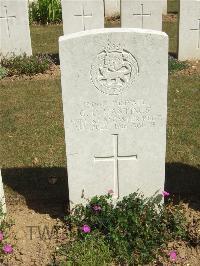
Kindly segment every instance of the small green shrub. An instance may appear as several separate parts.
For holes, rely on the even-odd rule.
[[[183,62],[179,61],[175,58],[171,56],[169,56],[168,63],[169,73],[171,73],[175,71],[179,71],[187,68],[188,66],[186,62],[184,60]]]
[[[25,54],[22,56],[14,56],[10,58],[3,58],[1,61],[1,66],[6,69],[7,73],[7,76],[20,75],[24,75],[22,74],[29,75],[34,75],[39,73],[43,73],[50,68],[50,67],[52,63],[51,59],[46,55],[26,56]]]
[[[4,66],[3,68],[0,64],[0,79],[1,79],[7,76],[7,75],[8,72]]]
[[[29,9],[29,15],[31,24],[33,22],[44,24],[53,23],[58,23],[62,21],[62,16],[61,1],[59,0],[38,0],[36,1],[31,3]]]
[[[112,260],[112,255],[110,250],[108,246],[101,235],[89,235],[83,239],[79,241],[73,241],[59,250],[60,255],[66,254],[65,260],[60,263],[60,265],[66,266],[70,265],[85,266],[99,266],[111,264]]]
[[[137,193],[133,193],[114,204],[111,195],[101,196],[96,196],[89,201],[86,206],[82,205],[78,205],[72,210],[71,214],[67,219],[67,223],[73,234],[74,246],[76,247],[85,242],[89,235],[95,237],[97,235],[102,235],[104,243],[112,251],[113,260],[118,264],[122,265],[126,264],[131,265],[143,265],[152,262],[159,253],[163,250],[169,240],[170,241],[176,239],[184,239],[186,236],[186,224],[185,219],[180,208],[169,204],[166,207],[162,202],[162,196],[159,195],[146,199],[141,195]],[[80,251],[77,255],[77,259],[81,258]],[[72,244],[69,248],[75,252]]]

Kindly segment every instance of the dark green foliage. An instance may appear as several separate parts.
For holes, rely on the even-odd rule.
[[[0,79],[1,79],[7,76],[7,71],[5,67],[2,67],[0,64]]]
[[[183,62],[179,61],[173,57],[171,56],[169,56],[168,65],[169,69],[169,73],[173,73],[171,72],[182,70],[187,68],[188,66],[186,62]]]
[[[5,68],[7,72],[7,76],[20,75],[24,75],[22,74],[29,75],[34,75],[39,73],[43,73],[51,67],[52,62],[50,58],[48,56],[44,55],[28,56],[25,55],[21,56],[14,56],[10,58],[3,58],[0,63],[3,68]]]
[[[61,22],[62,18],[61,0],[37,0],[36,2],[32,2],[30,5],[29,12],[30,22],[34,22],[44,24],[53,23],[57,23]]]
[[[162,195],[157,195],[148,199],[137,193],[133,193],[114,204],[110,195],[95,197],[84,207],[83,205],[79,205],[73,209],[72,214],[67,220],[68,224],[73,228],[78,228],[77,233],[77,240],[82,240],[89,235],[81,231],[81,227],[86,223],[91,229],[91,234],[103,235],[106,243],[112,252],[113,258],[117,263],[124,264],[134,265],[150,263],[165,245],[167,241],[182,238],[182,239],[186,236],[185,220],[179,208],[169,205],[165,206],[161,203]],[[93,209],[96,205],[100,210],[96,211]]]

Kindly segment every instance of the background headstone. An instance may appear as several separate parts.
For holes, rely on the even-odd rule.
[[[69,0],[63,0],[61,1],[62,5],[62,13],[63,23],[64,33],[65,35],[71,33],[88,30],[91,29],[104,28],[104,9],[103,0],[86,0],[88,1],[80,0],[75,0],[77,1]]]
[[[0,202],[2,206],[3,210],[3,212],[6,212],[5,198],[4,193],[3,185],[1,173],[1,168],[0,171]]]
[[[100,29],[68,35],[60,38],[60,49],[62,92],[66,146],[66,151],[68,170],[69,193],[71,203],[80,203],[82,193],[86,197],[107,193],[111,188],[116,198],[129,194],[139,189],[147,196],[154,194],[158,190],[162,190],[164,186],[165,165],[166,126],[167,104],[168,51],[168,39],[166,33],[139,29]]]
[[[105,10],[105,15],[106,17],[110,17],[118,15],[120,15],[120,0],[104,0]]]
[[[28,0],[11,0],[13,1],[5,0],[1,0],[0,3],[0,59],[3,55],[8,57],[14,54],[16,55],[20,55],[24,54],[31,55],[32,53],[30,34],[28,14]]]
[[[200,59],[200,0],[181,0],[180,3],[179,24],[179,37],[178,58],[180,60],[191,60]]]
[[[167,0],[159,0],[162,1],[162,13],[165,15],[167,15]]]
[[[162,31],[162,10],[163,8],[162,1],[154,0],[136,0],[132,1],[128,0],[121,0],[121,27],[126,28],[137,28],[150,29]]]

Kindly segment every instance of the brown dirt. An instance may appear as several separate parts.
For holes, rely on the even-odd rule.
[[[52,255],[60,241],[66,237],[64,233],[63,219],[65,214],[66,200],[66,189],[64,181],[64,172],[57,175],[61,178],[56,179],[52,173],[53,172],[45,174],[44,170],[35,170],[31,169],[23,170],[18,169],[16,170],[5,170],[4,177],[7,211],[7,219],[13,221],[9,235],[8,241],[14,246],[14,254],[6,255],[3,266],[39,266],[48,265],[51,261]]]
[[[14,239],[14,254],[8,256],[3,266],[39,266],[48,265],[51,261],[52,255],[59,243],[65,238],[62,219],[56,218],[61,212],[61,205],[51,204],[47,209],[42,202],[43,213],[36,211],[34,207],[34,204],[41,204],[33,198],[33,208],[27,206],[25,198],[13,191],[7,190],[7,200],[8,218],[12,219],[15,223],[12,227],[10,236],[10,240],[13,244]],[[179,242],[175,242],[169,243],[168,247],[164,252],[164,257],[159,259],[159,263],[155,263],[150,265],[161,265],[165,266],[172,265],[195,266],[200,265],[200,245],[188,246],[186,242],[181,241]],[[190,223],[191,240],[195,241],[200,241],[200,199],[196,199],[195,206],[199,208],[196,211],[187,204],[184,204],[187,218]],[[177,260],[173,262],[169,260],[169,252],[174,249],[177,253]],[[53,209],[55,217],[49,214],[47,210],[49,208]],[[43,236],[42,234],[45,227],[50,231],[49,234],[46,230]],[[54,231],[50,237],[51,231],[55,227],[59,229]],[[32,230],[32,237],[30,226],[35,226]]]
[[[177,21],[177,15],[175,14],[170,14],[166,15],[163,15],[163,22],[172,22],[172,23]]]
[[[186,61],[188,66],[187,68],[179,71],[176,71],[172,74],[176,76],[185,75],[189,76],[191,75],[198,74],[199,76],[200,72],[200,60],[196,60],[198,61]]]

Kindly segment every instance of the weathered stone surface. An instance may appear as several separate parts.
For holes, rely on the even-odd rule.
[[[62,11],[63,23],[64,33],[65,35],[71,33],[93,29],[104,28],[104,9],[103,0],[75,0],[77,1],[69,0],[63,0],[61,1],[62,5]]]
[[[100,29],[68,35],[60,38],[60,53],[62,81],[62,91],[68,172],[69,192],[71,203],[81,203],[81,196],[90,197],[96,194],[106,194],[111,188],[116,198],[129,194],[139,189],[147,196],[151,195],[158,190],[162,190],[164,185],[166,132],[168,57],[168,38],[165,33],[154,31],[138,29]]]
[[[1,168],[0,170],[0,202],[3,209],[3,212],[6,212],[5,198],[4,193],[3,185],[1,173]]]
[[[180,7],[179,28],[179,37],[178,58],[180,60],[193,60],[200,59],[200,0],[181,0],[180,3]]]
[[[162,1],[154,0],[133,0],[135,1],[127,0],[121,0],[121,26],[124,28],[137,28],[150,29],[162,31],[162,15],[163,5]]]
[[[0,0],[0,33],[1,31],[0,40],[0,59],[3,55],[8,57],[14,54],[16,55],[20,55],[24,54],[31,55],[32,53],[30,34],[28,14],[28,0],[11,0],[13,1],[5,0]]]
[[[167,0],[160,0],[160,1],[162,1],[162,12],[165,15],[167,14]],[[158,0],[159,1],[159,0]]]
[[[105,5],[105,15],[106,17],[110,17],[118,15],[120,15],[120,0],[106,0],[104,1]]]

